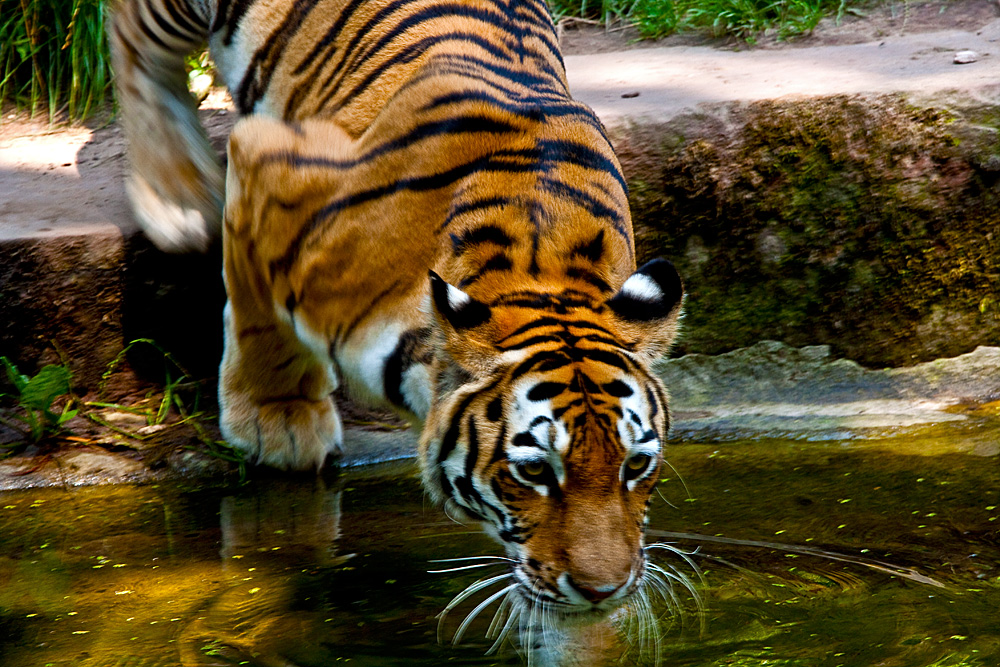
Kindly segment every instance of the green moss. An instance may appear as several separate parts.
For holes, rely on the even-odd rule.
[[[996,298],[1000,274],[1000,192],[992,162],[1000,160],[995,133],[972,135],[968,121],[944,110],[912,107],[900,97],[840,96],[802,101],[768,101],[720,109],[718,119],[687,119],[666,130],[656,160],[631,163],[632,202],[640,256],[665,255],[675,258],[689,289],[685,334],[679,350],[716,353],[771,337],[793,344],[829,343],[837,352],[866,363],[896,365],[964,352],[980,344],[1000,344],[1000,307]]]

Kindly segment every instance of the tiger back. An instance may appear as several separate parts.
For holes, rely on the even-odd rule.
[[[228,296],[219,394],[223,435],[259,463],[285,468],[316,468],[341,448],[342,428],[330,393],[342,384],[355,399],[396,409],[421,430],[419,453],[425,485],[434,498],[481,525],[502,543],[512,564],[506,596],[527,607],[540,604],[565,615],[608,613],[649,583],[642,534],[669,424],[666,391],[649,369],[676,336],[683,297],[682,283],[670,263],[658,259],[636,270],[625,181],[602,126],[590,109],[570,97],[551,19],[543,1],[254,1],[138,0],[118,6],[112,32],[133,169],[130,192],[138,215],[166,249],[198,247],[210,240],[220,177],[174,80],[157,68],[206,35],[243,118],[230,137],[223,223],[224,273]]]

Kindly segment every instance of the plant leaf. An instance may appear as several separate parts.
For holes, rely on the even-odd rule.
[[[0,361],[4,366],[8,378],[15,387],[19,394],[23,392],[29,381],[28,377],[20,373],[17,367],[4,356],[0,356]]]
[[[31,407],[41,410],[47,410],[57,397],[69,393],[71,374],[67,367],[59,365],[47,365],[40,370],[27,384],[21,392],[21,404]]]

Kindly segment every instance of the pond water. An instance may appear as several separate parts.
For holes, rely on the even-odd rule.
[[[466,615],[495,589],[488,588],[453,610],[439,627],[437,616],[453,597],[481,577],[503,572],[496,568],[429,573],[462,565],[435,560],[499,553],[498,548],[474,528],[455,524],[425,498],[410,464],[346,471],[323,479],[263,477],[237,488],[193,489],[159,486],[31,490],[0,494],[0,662],[4,667],[234,665],[318,667],[333,665],[519,665],[527,661],[508,641],[488,656],[493,606],[473,621],[456,647],[450,640]],[[994,666],[1000,664],[1000,464],[996,449],[999,434],[975,432],[873,442],[823,442],[766,441],[673,445],[651,517],[650,538],[675,543],[701,571],[701,581],[684,558],[657,549],[656,562],[688,574],[696,584],[703,610],[679,587],[681,614],[661,612],[659,664],[694,666]],[[654,664],[653,643],[616,638],[608,623],[577,629],[563,664]],[[547,664],[557,650],[531,656],[534,664]]]

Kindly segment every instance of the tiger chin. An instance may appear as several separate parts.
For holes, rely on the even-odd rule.
[[[670,262],[656,259],[637,269],[625,179],[600,120],[570,95],[550,13],[542,0],[274,0],[130,0],[117,3],[110,29],[122,113],[132,167],[130,196],[153,241],[166,250],[200,249],[220,226],[228,302],[224,315],[225,347],[219,386],[222,434],[256,463],[287,469],[317,468],[340,450],[343,432],[331,393],[341,385],[357,401],[394,408],[421,430],[419,454],[425,487],[448,511],[478,522],[504,546],[510,569],[498,599],[568,618],[606,615],[648,593],[654,579],[642,535],[669,425],[667,393],[649,366],[669,349],[676,335],[684,296],[683,284]],[[184,89],[183,56],[205,40],[243,118],[231,134],[224,178]]]

